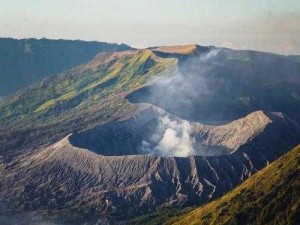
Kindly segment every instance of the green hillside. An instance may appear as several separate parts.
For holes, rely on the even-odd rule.
[[[161,58],[155,55],[149,50],[134,50],[117,53],[101,53],[88,63],[70,70],[64,73],[49,77],[27,88],[18,94],[10,97],[0,103],[0,123],[3,125],[0,128],[0,135],[3,134],[3,143],[7,145],[6,148],[12,148],[19,149],[32,142],[32,138],[37,135],[40,137],[34,144],[45,143],[61,138],[72,131],[79,129],[86,128],[91,124],[96,125],[95,121],[104,123],[105,122],[125,115],[133,111],[136,107],[123,98],[130,92],[136,90],[155,77],[163,76],[172,73],[177,67],[177,59]],[[17,144],[12,138],[16,136],[19,136]],[[9,134],[6,130],[10,130]]]
[[[157,57],[149,50],[141,50],[139,51],[130,51],[119,53],[107,53],[99,54],[94,60],[89,63],[66,72],[66,73],[53,77],[48,78],[31,86],[19,94],[9,98],[0,105],[1,118],[4,124],[9,122],[10,118],[17,119],[27,117],[34,117],[38,115],[53,115],[62,114],[62,112],[77,107],[82,108],[86,105],[90,106],[111,95],[115,95],[132,91],[146,83],[151,76],[160,74],[168,69],[170,64],[176,61],[173,59],[164,59]]]
[[[88,42],[84,41],[37,39],[23,39],[19,40],[8,38],[0,38],[0,97],[9,95],[25,87],[46,76],[62,72],[73,67],[87,62],[93,58],[98,52],[107,52],[128,50],[130,47],[124,44],[120,45],[101,42]]]
[[[300,224],[300,145],[282,157],[254,175],[237,188],[227,194],[221,198],[182,216],[169,221],[165,224],[177,224],[175,225],[191,224],[212,225],[216,224],[220,225],[224,224],[275,224],[277,225]]]

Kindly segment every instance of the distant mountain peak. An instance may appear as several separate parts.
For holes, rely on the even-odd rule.
[[[181,45],[167,46],[163,46],[155,48],[152,50],[157,51],[167,53],[188,54],[190,54],[196,52],[199,46],[195,44],[189,44],[187,45]]]

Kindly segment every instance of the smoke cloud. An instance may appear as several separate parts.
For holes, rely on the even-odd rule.
[[[146,102],[151,103],[160,107],[171,113],[160,118],[155,133],[147,140],[143,140],[140,146],[140,151],[146,154],[167,156],[188,157],[186,156],[196,155],[199,150],[199,146],[196,146],[195,137],[193,137],[193,128],[190,122],[183,119],[187,119],[190,121],[197,121],[199,110],[197,103],[207,99],[211,94],[206,81],[206,77],[211,75],[211,68],[215,66],[219,52],[216,48],[186,61],[180,66],[180,70],[174,74],[151,82],[151,86],[146,92],[142,92],[136,96],[134,96],[133,102]],[[172,114],[180,117],[173,117]]]
[[[153,104],[183,119],[190,121],[205,122],[201,119],[206,117],[205,112],[199,109],[199,105],[203,105],[208,104],[213,96],[211,88],[213,84],[212,77],[215,76],[215,69],[218,63],[219,51],[218,49],[214,49],[190,58],[186,61],[181,62],[177,72],[176,73],[166,77],[162,77],[158,80],[150,81],[149,85],[128,97],[131,102],[138,103],[145,102]]]
[[[193,146],[195,142],[191,135],[193,130],[188,121],[182,120],[173,120],[167,116],[159,118],[159,125],[157,126],[156,133],[151,137],[149,142],[145,140],[141,142],[141,146],[140,148],[143,153],[154,155],[184,157],[188,156],[196,154],[195,153]]]

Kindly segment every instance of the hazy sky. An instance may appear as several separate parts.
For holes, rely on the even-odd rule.
[[[253,49],[288,54],[300,54],[300,0],[106,0],[0,0],[0,36],[20,38],[35,37],[39,38],[43,37],[52,38],[94,40],[111,42],[126,43],[136,47],[194,43],[202,45],[210,45],[230,47],[236,49]]]

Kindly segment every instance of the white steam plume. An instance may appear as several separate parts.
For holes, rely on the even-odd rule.
[[[192,129],[188,121],[180,120],[181,121],[172,120],[167,116],[159,118],[159,124],[157,128],[157,132],[151,137],[151,141],[158,144],[152,148],[150,143],[144,140],[141,145],[141,151],[148,154],[167,156],[187,157],[188,156],[196,154],[193,147],[195,140],[191,137]]]
[[[202,112],[196,112],[195,109],[197,108],[196,104],[200,103],[211,96],[211,91],[207,83],[207,77],[211,77],[212,69],[218,61],[217,58],[219,54],[220,50],[216,49],[212,49],[211,51],[193,57],[182,64],[179,71],[172,75],[153,81],[150,91],[144,99],[142,98],[141,102],[148,102],[165,109],[165,110],[183,118],[195,119]],[[193,132],[192,127],[188,121],[182,120],[172,120],[170,117],[166,116],[159,119],[159,124],[155,134],[148,140],[143,140],[139,149],[144,153],[157,155],[187,157],[185,156],[195,155],[198,150],[194,149],[195,143],[195,138],[191,135]]]

